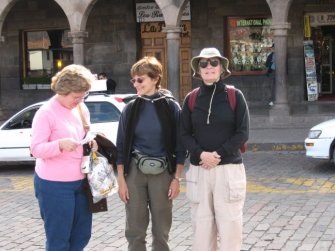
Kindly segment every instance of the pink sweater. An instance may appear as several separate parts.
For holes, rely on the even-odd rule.
[[[37,111],[32,124],[32,137],[31,148],[33,156],[36,157],[36,163],[35,170],[39,177],[46,180],[57,181],[75,181],[83,179],[84,176],[81,172],[80,167],[83,154],[82,145],[79,145],[75,151],[69,152],[60,150],[59,145],[59,140],[63,138],[72,138],[75,140],[79,141],[84,138],[85,133],[81,119],[77,108],[71,110],[61,105],[54,96],[48,101]],[[89,123],[89,112],[86,106],[82,102],[81,104],[86,118]]]

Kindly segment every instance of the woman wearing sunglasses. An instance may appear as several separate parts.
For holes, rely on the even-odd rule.
[[[181,121],[181,131],[183,144],[190,153],[190,167],[186,173],[187,187],[187,196],[191,205],[192,224],[194,232],[193,251],[217,251],[217,235],[220,240],[220,251],[240,251],[242,239],[242,217],[246,191],[246,175],[239,147],[247,141],[249,132],[249,112],[244,96],[240,90],[234,89],[236,105],[233,110],[228,95],[228,88],[223,80],[229,76],[228,61],[216,48],[204,48],[197,57],[191,59],[191,67],[194,72],[193,77],[201,80],[202,84],[197,93],[192,108],[190,104],[191,93],[186,96],[182,110]]]
[[[155,57],[144,57],[133,65],[131,69],[131,83],[137,91],[138,97],[126,105],[120,117],[117,140],[118,158],[118,170],[119,195],[126,208],[126,225],[125,234],[128,244],[128,251],[146,251],[146,234],[149,222],[149,212],[151,213],[152,229],[152,251],[169,251],[168,241],[172,220],[172,201],[178,196],[180,189],[180,178],[185,158],[185,151],[180,141],[179,128],[180,107],[171,96],[161,90],[162,66]]]

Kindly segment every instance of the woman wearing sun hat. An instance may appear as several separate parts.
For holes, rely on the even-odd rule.
[[[181,117],[181,128],[183,144],[190,153],[190,167],[186,173],[187,187],[187,196],[191,205],[192,224],[194,232],[193,251],[212,251],[217,250],[217,235],[220,240],[220,251],[240,251],[242,241],[243,209],[246,193],[246,180],[245,169],[239,147],[248,140],[249,130],[249,113],[245,98],[240,90],[235,89],[236,101],[236,108],[232,109],[228,98],[227,85],[222,81],[230,75],[228,59],[222,56],[216,48],[204,48],[198,56],[192,58],[191,65],[195,78],[203,80],[193,105],[190,105],[189,99],[193,94],[189,93],[185,98]]]

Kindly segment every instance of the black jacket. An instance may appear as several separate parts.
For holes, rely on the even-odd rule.
[[[200,159],[200,155],[203,151],[207,151],[211,152],[216,151],[221,157],[221,164],[238,163],[242,162],[241,154],[239,150],[240,146],[248,140],[249,134],[249,113],[246,101],[241,91],[236,88],[236,108],[235,113],[230,106],[226,86],[222,80],[210,86],[203,84],[200,88],[199,94],[196,99],[192,113],[189,109],[188,104],[189,95],[187,95],[184,101],[181,118],[181,130],[182,142],[190,154],[190,160],[193,165],[199,165]]]
[[[168,169],[171,174],[175,172],[176,168],[176,164],[184,164],[185,156],[185,150],[181,143],[179,126],[180,107],[174,100],[159,93],[160,98],[154,99],[151,101],[154,103],[164,135],[163,136],[165,149],[167,154],[167,158],[169,163]],[[117,141],[117,148],[119,153],[117,164],[124,164],[124,174],[127,175],[129,170],[129,165],[131,160],[133,148],[133,138],[137,120],[138,120],[140,107],[145,101],[143,98],[139,97],[134,100],[130,101],[124,109],[120,118]]]
[[[267,68],[267,73],[271,73],[273,71],[271,67],[273,63],[273,58],[274,52],[271,52],[267,57],[265,65]]]

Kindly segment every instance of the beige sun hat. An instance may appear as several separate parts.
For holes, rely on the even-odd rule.
[[[200,58],[219,58],[221,62],[221,64],[224,70],[224,72],[222,75],[222,79],[229,77],[231,74],[231,73],[228,68],[229,62],[227,58],[223,57],[220,53],[218,49],[214,48],[206,48],[202,49],[199,55],[192,58],[191,62],[191,66],[193,71],[193,77],[196,78],[201,79],[201,77],[199,73],[198,72]]]

